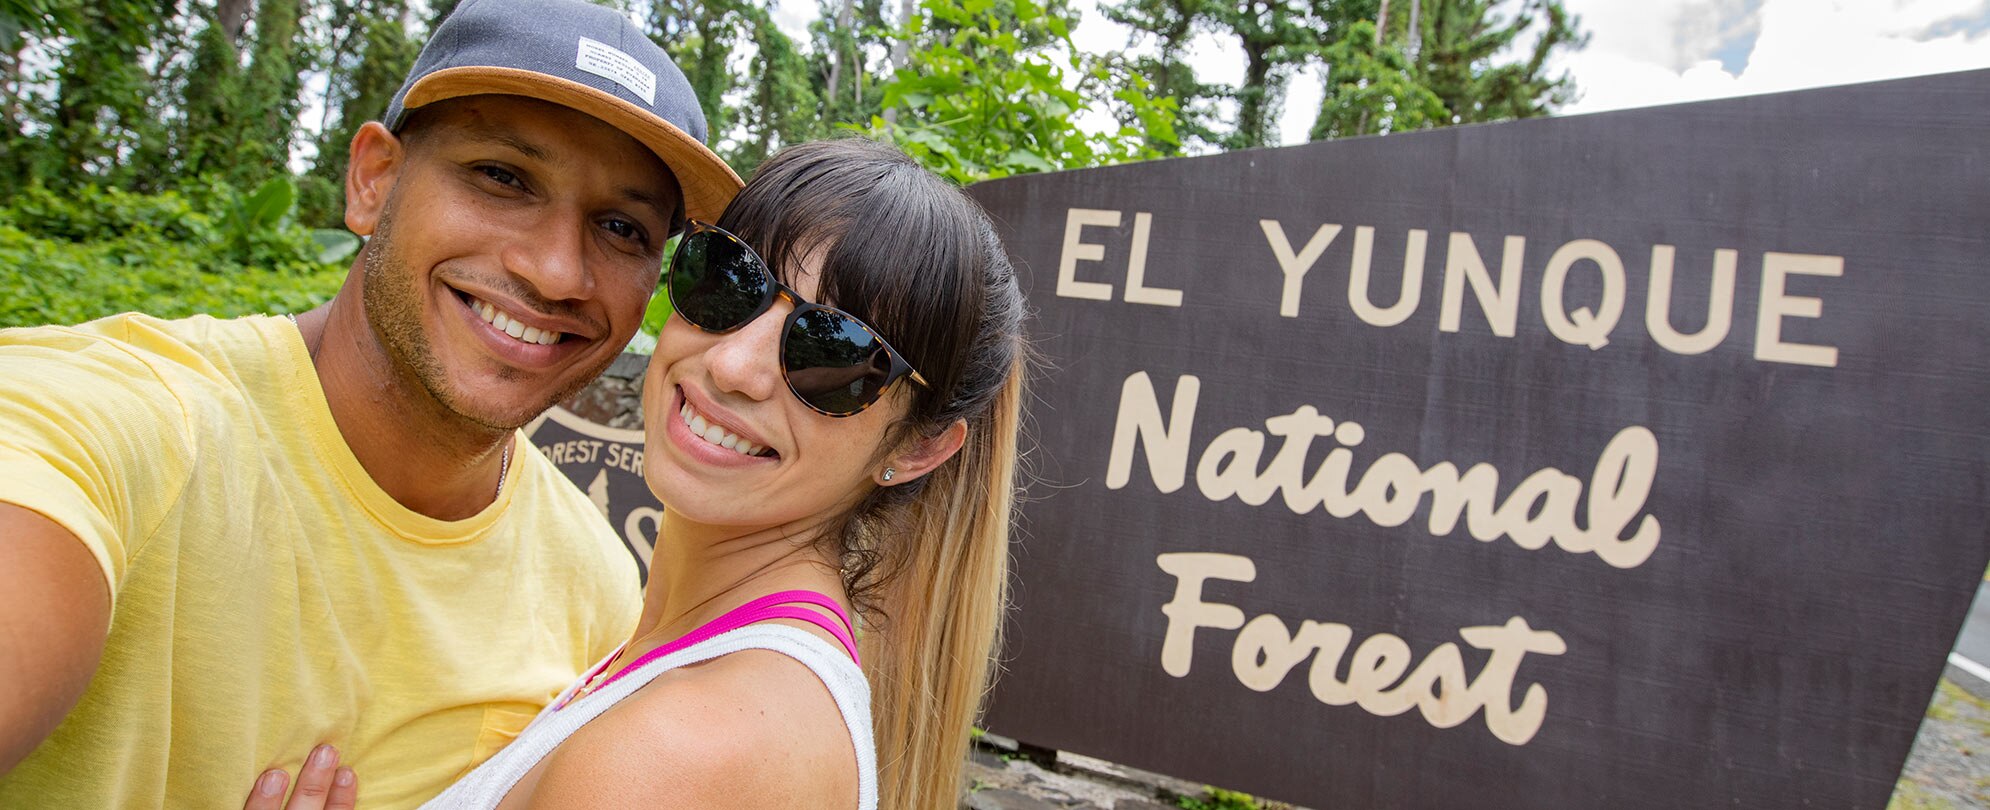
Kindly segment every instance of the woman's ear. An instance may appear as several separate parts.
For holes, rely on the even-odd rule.
[[[378,122],[367,122],[356,132],[350,144],[348,168],[345,180],[346,204],[344,221],[350,231],[361,236],[370,236],[376,226],[404,162],[405,150],[402,141]]]
[[[881,486],[892,486],[914,480],[930,472],[955,455],[964,444],[967,428],[964,420],[956,420],[936,436],[912,441],[886,459],[884,467],[874,472],[874,481]]]

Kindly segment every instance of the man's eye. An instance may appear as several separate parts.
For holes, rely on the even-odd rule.
[[[514,186],[521,185],[516,175],[502,167],[485,165],[476,167],[479,172],[494,181],[504,185]]]
[[[644,235],[640,227],[626,220],[614,219],[609,219],[603,221],[603,227],[618,237],[640,241],[644,240]]]

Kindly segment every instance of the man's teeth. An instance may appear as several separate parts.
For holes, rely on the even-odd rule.
[[[680,417],[693,433],[709,443],[750,456],[762,456],[770,453],[767,449],[748,442],[718,425],[709,423],[687,403],[680,410]]]
[[[525,326],[487,302],[472,298],[472,307],[485,321],[514,338],[525,342],[543,345],[551,345],[559,342],[565,333]]]

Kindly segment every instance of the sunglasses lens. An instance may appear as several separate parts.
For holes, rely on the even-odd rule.
[[[891,358],[883,343],[860,323],[840,313],[817,308],[793,319],[783,345],[783,360],[789,385],[797,396],[821,412],[848,416],[862,410],[878,398],[888,380],[892,367]]]
[[[759,260],[740,243],[719,232],[699,231],[683,236],[671,265],[669,295],[673,309],[692,324],[709,331],[726,331],[739,327],[756,315],[769,292],[770,280]]]

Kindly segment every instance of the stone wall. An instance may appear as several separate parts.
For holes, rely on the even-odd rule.
[[[644,376],[649,359],[647,355],[624,353],[618,357],[596,381],[560,404],[568,410],[590,421],[616,428],[641,429],[643,425],[640,399]]]

